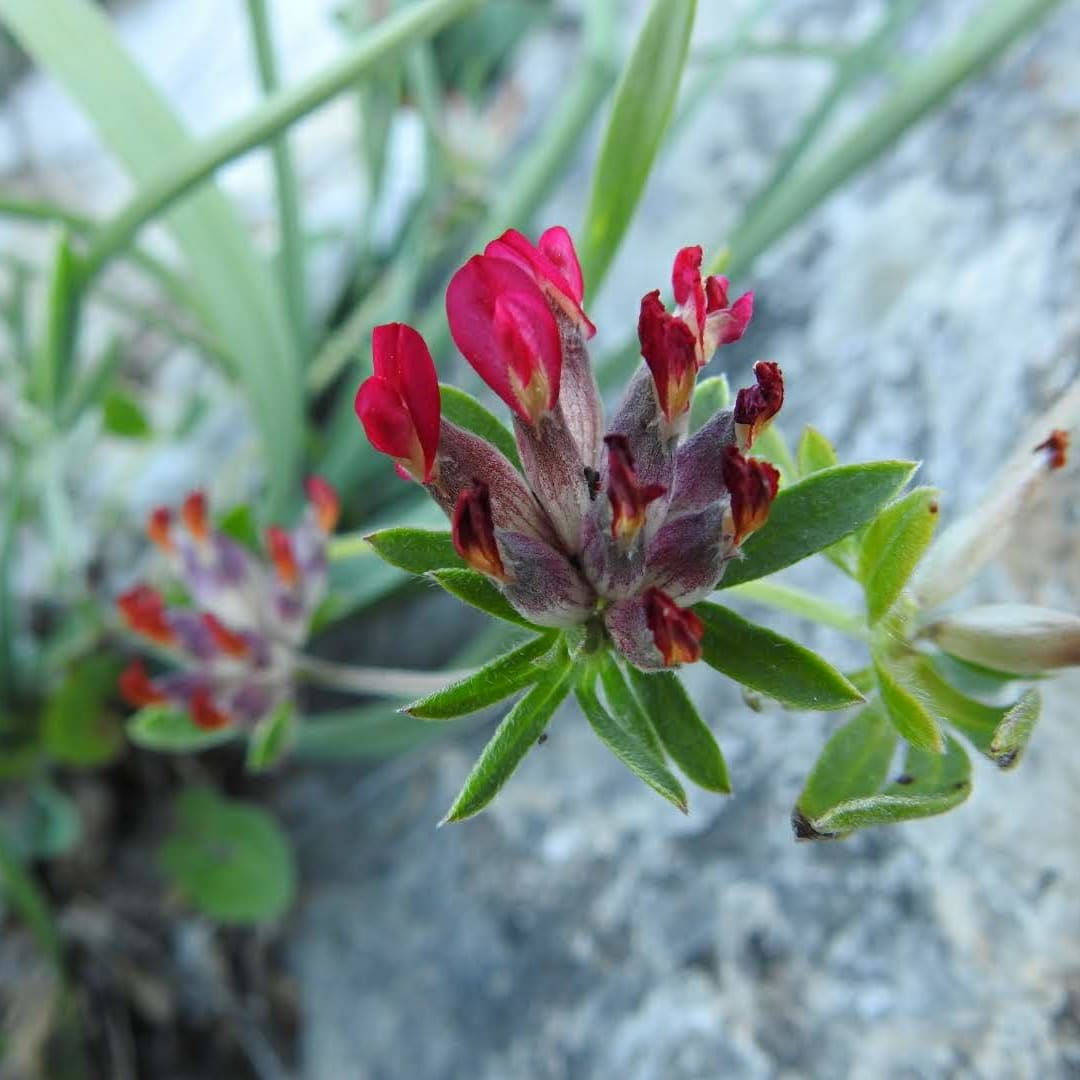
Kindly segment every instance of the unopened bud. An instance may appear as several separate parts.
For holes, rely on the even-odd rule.
[[[923,634],[946,652],[960,659],[997,670],[1019,675],[1035,674],[1057,668],[1080,665],[1080,617],[1069,613],[1027,605],[1002,604],[977,607],[936,621],[924,629]]]

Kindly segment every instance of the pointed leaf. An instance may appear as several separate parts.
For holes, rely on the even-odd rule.
[[[648,745],[611,717],[601,704],[592,687],[583,684],[577,688],[577,698],[584,714],[598,737],[626,767],[647,785],[683,812],[687,812],[687,798],[683,787]]]
[[[770,574],[829,546],[870,522],[884,504],[890,501],[910,479],[917,467],[914,463],[901,461],[883,461],[857,465],[841,465],[825,469],[782,489],[773,503],[765,526],[743,544],[744,559],[729,564],[720,585],[724,588]]]
[[[647,745],[658,759],[664,760],[664,749],[655,728],[628,684],[613,654],[605,651],[598,662],[600,678],[608,708],[614,718],[639,740]]]
[[[120,666],[112,656],[99,654],[87,658],[69,670],[62,684],[50,697],[44,713],[42,738],[49,757],[61,764],[85,767],[103,765],[117,756],[123,748],[123,732],[117,716],[109,709],[109,701],[114,698]]]
[[[647,674],[628,666],[628,674],[635,693],[668,754],[689,779],[704,789],[723,794],[730,794],[731,789],[725,760],[718,744],[675,673],[665,672]]]
[[[107,393],[102,405],[104,429],[109,434],[123,438],[142,439],[152,434],[152,429],[143,411],[134,399],[122,391],[114,388]]]
[[[595,295],[632,218],[657,153],[673,113],[694,21],[696,0],[654,0],[618,86],[594,172],[580,253],[584,279],[590,295]]]
[[[127,733],[132,742],[146,749],[169,752],[193,752],[219,745],[236,737],[237,733],[233,727],[210,731],[198,728],[187,713],[167,706],[149,706],[142,709],[132,717],[127,726]]]
[[[890,610],[899,597],[931,541],[938,521],[939,491],[928,487],[919,487],[885,508],[868,527],[861,541],[858,565],[858,576],[865,589],[869,623],[873,625]]]
[[[839,463],[835,449],[826,437],[809,424],[804,430],[797,449],[797,460],[800,477],[805,477],[813,473],[835,466]]]
[[[866,826],[903,822],[944,813],[966,800],[971,790],[970,761],[959,741],[948,736],[942,753],[930,752],[909,746],[900,776],[878,794],[842,803],[813,821],[814,828],[826,835],[847,832]]]
[[[707,423],[715,414],[728,406],[731,398],[730,388],[726,375],[722,374],[702,380],[697,384],[692,399],[689,431],[692,435]]]
[[[399,527],[386,529],[370,534],[365,538],[384,561],[398,568],[414,574],[424,574],[431,571],[452,568],[465,569],[466,565],[455,550],[450,532],[414,528]]]
[[[422,720],[446,720],[466,715],[502,701],[537,680],[545,669],[537,663],[551,650],[555,640],[555,635],[540,636],[493,660],[472,674],[403,708],[401,712]]]
[[[492,413],[468,393],[452,385],[440,384],[440,391],[443,417],[452,423],[475,434],[493,445],[520,471],[522,467],[514,437],[508,428]]]
[[[569,657],[563,654],[515,705],[503,720],[475,763],[460,793],[444,819],[443,824],[463,820],[476,814],[490,803],[543,732],[554,713],[571,689],[573,666]]]
[[[290,748],[296,733],[296,711],[293,701],[286,700],[279,703],[273,712],[259,721],[249,739],[246,758],[246,768],[251,772],[262,772],[270,769],[280,762]]]
[[[1027,691],[1007,712],[994,734],[989,747],[989,754],[1001,768],[1010,768],[1018,761],[1028,742],[1041,713],[1041,697],[1037,689],[1032,688]]]
[[[704,602],[694,606],[694,610],[704,623],[703,660],[712,667],[745,686],[763,693],[789,707],[799,709],[829,710],[846,708],[863,700],[862,695],[844,676],[821,657],[777,633],[743,618],[729,609],[714,603]]]
[[[887,714],[898,732],[913,746],[934,753],[942,753],[945,748],[944,739],[937,720],[928,707],[923,695],[918,694],[912,684],[912,675],[899,663],[886,664],[879,658],[875,658],[874,665],[880,692]]]
[[[433,571],[426,575],[462,601],[498,618],[538,632],[543,630],[520,615],[510,604],[492,581],[475,571],[468,569],[446,569]]]
[[[897,735],[879,703],[869,705],[833,733],[814,766],[792,814],[792,824],[797,839],[824,839],[838,834],[824,829],[820,820],[843,804],[876,794],[885,782],[897,745]]]

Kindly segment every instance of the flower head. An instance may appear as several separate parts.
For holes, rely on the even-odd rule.
[[[185,498],[177,524],[166,507],[153,511],[146,532],[168,556],[193,605],[189,607],[168,606],[159,592],[141,583],[122,594],[115,603],[128,630],[169,653],[179,666],[174,670],[151,678],[140,661],[132,662],[120,677],[119,691],[132,706],[167,705],[187,711],[196,725],[208,730],[235,725],[252,726],[291,694],[295,651],[306,636],[312,617],[325,592],[327,575],[326,542],[337,516],[337,495],[325,481],[314,477],[308,481],[308,508],[294,529],[268,528],[265,560],[210,525],[206,496],[198,491]]]
[[[400,472],[424,483],[430,482],[434,467],[440,428],[440,401],[437,376],[427,345],[419,333],[405,324],[394,323],[376,327],[372,336],[373,366],[374,374],[359,387],[355,401],[355,410],[370,441],[376,449],[395,458]]]

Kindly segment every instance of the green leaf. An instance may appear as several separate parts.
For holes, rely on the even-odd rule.
[[[639,740],[645,744],[660,760],[664,760],[664,749],[656,729],[626,681],[613,654],[605,650],[598,659],[599,673],[608,709],[617,721]]]
[[[51,963],[58,967],[61,962],[61,945],[58,930],[46,896],[0,832],[0,897],[18,913]]]
[[[107,393],[103,403],[104,430],[110,434],[125,438],[140,439],[145,438],[152,433],[151,427],[140,407],[130,396],[116,388]]]
[[[443,418],[491,443],[520,471],[522,466],[513,434],[497,417],[464,390],[448,384],[440,384],[440,390]]]
[[[271,815],[252,803],[225,799],[208,789],[191,788],[183,791],[176,804],[176,825],[160,852],[161,866],[173,883],[195,907],[220,923],[246,925],[266,923],[281,917],[293,903],[296,885],[294,857],[287,839]]]
[[[803,478],[813,473],[835,466],[839,463],[836,452],[829,440],[820,432],[808,425],[804,430],[797,449],[797,460],[799,475]]]
[[[879,689],[887,714],[898,732],[912,746],[934,753],[944,753],[945,745],[938,721],[930,711],[923,695],[918,694],[913,684],[911,674],[899,663],[888,664],[876,657],[874,663]]]
[[[217,730],[204,730],[195,725],[188,713],[166,706],[152,705],[142,709],[132,717],[127,726],[127,733],[132,742],[145,749],[168,752],[194,752],[222,744],[236,737],[237,731],[230,727]]]
[[[426,575],[462,601],[491,615],[534,631],[542,632],[543,628],[537,626],[520,615],[510,604],[492,581],[476,571],[468,569],[447,569],[431,571]]]
[[[86,767],[102,765],[116,757],[123,747],[123,732],[116,716],[109,710],[109,704],[115,693],[120,666],[111,656],[97,655],[85,660],[71,668],[60,687],[49,699],[43,718],[43,739],[45,748],[50,757],[61,764]]]
[[[288,751],[295,736],[296,728],[295,704],[291,701],[284,700],[267,716],[260,720],[249,737],[245,764],[249,772],[261,772],[269,770],[279,763]]]
[[[452,537],[448,531],[437,531],[415,528],[396,527],[382,530],[368,535],[365,539],[385,562],[413,574],[423,574],[433,571],[451,568],[466,569],[466,565],[454,548]]]
[[[877,793],[885,781],[896,749],[897,737],[880,704],[874,703],[861,710],[854,718],[841,726],[831,736],[814,766],[792,814],[792,824],[797,839],[821,839],[838,835],[838,830],[831,831],[822,825],[822,820],[837,808],[853,801],[864,799]]]
[[[911,676],[920,691],[924,693],[941,719],[965,735],[976,748],[1001,768],[1009,768],[1017,762],[1027,743],[1040,711],[1040,699],[1037,691],[1031,689],[1010,707],[992,706],[971,698],[949,683],[939,672],[931,658],[922,656],[912,667]]]
[[[500,724],[473,767],[461,791],[441,824],[460,821],[476,814],[490,803],[543,732],[555,711],[570,691],[573,669],[572,661],[564,653],[513,707]]]
[[[703,601],[693,608],[705,625],[702,657],[706,663],[739,683],[775,699],[785,706],[798,709],[829,710],[846,708],[863,700],[858,690],[839,672],[818,655],[777,633],[743,618],[726,607]]]
[[[674,110],[697,8],[694,0],[654,0],[618,87],[595,168],[580,250],[584,279],[590,295],[595,296],[632,218]]]
[[[405,707],[401,711],[415,718],[427,720],[447,720],[478,711],[513,695],[536,680],[544,670],[537,662],[550,651],[554,643],[553,634],[538,637],[495,659],[474,673],[440,690]]]
[[[281,295],[231,204],[212,182],[206,182],[169,212],[165,220],[184,255],[203,318],[230,354],[232,374],[238,376],[248,396],[267,456],[267,471],[280,499],[292,492],[301,451],[303,395],[300,391],[300,368]],[[154,182],[196,146],[167,102],[132,59],[103,12],[84,0],[0,0],[0,16],[23,47],[56,77],[95,126],[104,143],[118,157],[137,186]],[[61,325],[55,333],[71,332]]]
[[[722,752],[710,730],[698,712],[677,675],[673,672],[643,673],[629,665],[627,672],[635,693],[667,752],[678,767],[693,782],[704,789],[722,794],[730,794],[731,788],[726,765]]]
[[[944,813],[966,800],[971,790],[971,764],[961,744],[952,737],[947,737],[942,753],[932,752],[909,747],[905,756],[902,773],[879,793],[841,803],[812,822],[814,829],[825,835],[833,835],[872,825],[899,823]]]
[[[797,480],[797,467],[781,431],[777,423],[772,423],[756,437],[753,443],[753,456],[771,463],[777,468],[780,474],[781,490],[785,489]]]
[[[655,754],[648,744],[641,740],[623,725],[614,720],[602,706],[591,686],[584,683],[578,686],[576,693],[578,701],[588,721],[599,738],[626,767],[647,785],[684,813],[688,810],[686,793],[677,779],[665,766],[662,759]]]
[[[938,521],[938,490],[921,486],[885,508],[869,526],[861,540],[858,565],[858,576],[865,589],[869,623],[873,625],[890,610],[899,597],[931,541]]]
[[[241,504],[234,507],[220,517],[216,523],[218,530],[252,552],[261,554],[262,548],[258,524],[251,506],[247,504]]]
[[[773,503],[765,526],[743,544],[744,559],[729,564],[719,587],[724,588],[771,574],[829,546],[867,524],[900,490],[910,479],[917,467],[914,463],[901,461],[883,461],[864,464],[834,466],[813,474],[780,491]]]
[[[699,430],[718,412],[728,407],[731,399],[730,388],[726,375],[722,374],[702,380],[696,385],[692,401],[689,431],[691,435]]]

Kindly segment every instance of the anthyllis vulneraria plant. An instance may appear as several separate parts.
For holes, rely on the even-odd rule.
[[[424,572],[465,601],[535,632],[535,636],[473,675],[408,707],[414,717],[442,719],[470,712],[526,690],[495,733],[446,818],[452,822],[473,815],[489,802],[542,732],[559,703],[573,691],[599,737],[643,780],[684,811],[686,794],[666,764],[669,756],[690,779],[712,792],[730,791],[722,752],[674,673],[679,666],[702,659],[746,685],[796,708],[838,709],[862,700],[860,690],[818,656],[706,599],[729,568],[750,565],[748,545],[780,504],[778,469],[749,453],[783,403],[784,380],[776,363],[756,364],[756,384],[739,392],[733,409],[718,409],[691,432],[696,379],[717,348],[742,337],[752,313],[750,294],[731,300],[724,277],[701,278],[702,249],[685,247],[674,259],[674,312],[665,309],[658,290],[643,298],[637,327],[645,364],[636,374],[607,427],[586,346],[595,329],[581,308],[585,283],[567,230],[553,227],[534,245],[510,230],[461,267],[449,284],[446,301],[452,338],[470,364],[512,411],[513,433],[459,390],[440,387],[425,340],[406,324],[381,325],[373,333],[373,375],[359,387],[355,409],[373,446],[395,459],[398,472],[422,484],[451,520],[451,534],[392,528],[369,538],[384,559],[415,572]],[[759,549],[761,574],[796,561],[866,524],[913,472],[908,463],[880,463],[834,473],[812,487],[814,521],[800,521],[798,499]],[[719,387],[701,385],[706,405]]]
[[[290,531],[273,525],[265,531],[265,554],[249,545],[210,523],[205,493],[196,490],[185,499],[178,514],[163,506],[151,513],[146,533],[166,557],[184,593],[184,604],[169,605],[161,593],[147,584],[138,584],[117,598],[117,608],[126,627],[177,667],[152,678],[140,660],[133,661],[121,675],[120,690],[128,702],[141,710],[132,733],[137,740],[141,729],[153,733],[153,744],[169,743],[168,724],[173,724],[176,744],[191,748],[190,726],[206,733],[208,743],[239,730],[252,734],[253,752],[278,755],[291,722],[297,657],[327,586],[327,541],[338,519],[338,499],[330,484],[315,476],[307,482],[308,503],[299,523]]]

